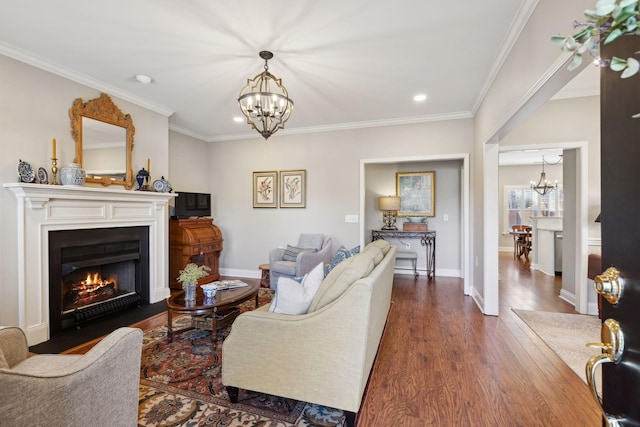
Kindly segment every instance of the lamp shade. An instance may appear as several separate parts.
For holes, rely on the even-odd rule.
[[[398,211],[400,208],[400,197],[389,196],[385,197],[379,197],[379,209],[383,211]]]

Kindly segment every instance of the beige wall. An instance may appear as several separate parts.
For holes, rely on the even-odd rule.
[[[212,143],[209,150],[211,169],[210,184],[214,206],[213,216],[224,237],[224,250],[221,257],[221,267],[231,273],[253,271],[257,274],[257,266],[267,261],[269,251],[277,246],[295,242],[300,232],[323,232],[334,237],[334,250],[341,244],[350,248],[359,244],[361,224],[357,223],[345,223],[345,215],[360,215],[360,162],[366,159],[375,163],[377,158],[382,163],[401,158],[397,163],[403,163],[416,158],[453,153],[469,153],[472,145],[473,131],[471,119],[420,124],[318,133],[303,135],[275,135],[265,142],[257,133],[255,139]],[[307,173],[307,204],[305,209],[253,209],[252,204],[252,171],[305,169]],[[395,192],[394,181],[389,179],[381,193]],[[447,264],[456,269],[461,258],[457,255]],[[374,222],[380,217],[380,211],[373,211]],[[358,218],[362,224],[366,223],[367,218]],[[445,244],[440,262],[444,262]],[[368,198],[364,204],[374,203]]]

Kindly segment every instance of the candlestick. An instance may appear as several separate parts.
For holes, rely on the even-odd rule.
[[[56,159],[56,140],[57,139],[53,138],[52,145],[52,153],[53,151],[52,158],[55,159]]]
[[[57,166],[57,158],[53,157],[55,158],[50,159],[52,160],[52,169],[51,167],[52,174],[52,178],[51,185],[58,185],[57,178],[58,167]]]
[[[150,172],[150,158],[148,158],[147,168],[147,172],[150,176],[151,175]]]

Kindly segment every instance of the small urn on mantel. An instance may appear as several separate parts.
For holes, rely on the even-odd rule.
[[[64,185],[77,185],[75,186],[83,185],[85,182],[86,174],[84,169],[77,163],[69,163],[60,169],[60,182]]]
[[[136,180],[138,184],[138,190],[141,191],[145,191],[149,190],[149,186],[148,182],[150,176],[147,170],[146,171],[144,167],[140,170],[139,170],[136,176]]]

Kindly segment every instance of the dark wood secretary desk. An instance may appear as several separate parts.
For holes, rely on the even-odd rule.
[[[387,239],[391,238],[402,239],[420,239],[421,245],[425,247],[426,255],[426,271],[428,279],[432,280],[435,276],[436,237],[436,231],[432,230],[422,231],[381,230],[374,230],[372,232],[372,241],[380,239]]]
[[[182,285],[177,280],[179,271],[191,262],[201,265],[206,265],[211,269],[209,275],[199,280],[199,284],[211,282],[219,279],[219,259],[222,248],[223,239],[219,228],[213,224],[213,217],[199,217],[198,218],[176,219],[171,219],[169,225],[169,288],[174,289],[181,289]]]

